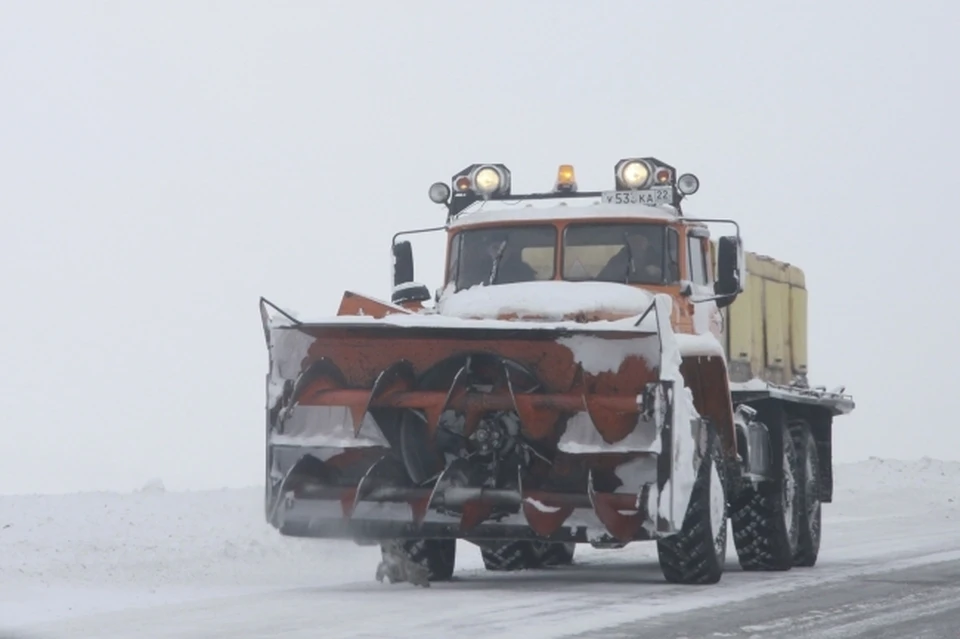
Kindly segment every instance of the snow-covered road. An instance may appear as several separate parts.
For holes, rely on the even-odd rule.
[[[350,543],[280,538],[263,522],[259,489],[190,493],[89,494],[85,495],[0,497],[0,630],[15,630],[26,636],[55,638],[82,637],[317,637],[509,637],[521,634],[530,639],[582,635],[605,627],[625,637],[632,623],[727,603],[740,611],[781,592],[781,601],[815,592],[855,592],[869,575],[960,564],[960,462],[871,460],[837,467],[837,502],[825,507],[825,533],[819,566],[772,574],[742,573],[730,547],[727,573],[717,587],[672,587],[662,580],[652,544],[637,544],[621,550],[602,551],[580,546],[575,567],[510,574],[485,574],[476,548],[467,543],[459,546],[456,580],[425,590],[402,584],[380,584],[373,579],[379,551]]]
[[[799,638],[836,639],[956,639],[960,625],[960,561],[940,561],[946,554],[909,561],[910,567],[815,585],[806,588],[763,596],[737,604],[664,615],[607,629],[603,633],[604,639],[634,639],[639,636],[661,639],[690,639],[694,637],[737,639],[776,639]],[[586,639],[593,635],[585,633],[576,639]]]

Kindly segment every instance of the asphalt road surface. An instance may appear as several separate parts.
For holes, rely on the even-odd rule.
[[[603,639],[654,637],[665,639],[739,639],[821,638],[826,639],[957,639],[960,635],[960,561],[950,561],[880,574],[862,576],[838,583],[812,585],[799,590],[765,596],[730,605],[699,609],[683,613],[672,614],[605,629]],[[596,635],[589,633],[579,636],[584,638]]]

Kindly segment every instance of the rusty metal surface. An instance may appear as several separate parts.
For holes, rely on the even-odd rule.
[[[561,532],[576,509],[591,510],[611,536],[623,542],[647,538],[655,515],[646,511],[648,492],[657,488],[655,483],[640,487],[639,492],[619,492],[625,488],[615,472],[620,465],[641,457],[656,458],[650,453],[593,454],[559,454],[556,464],[537,463],[528,473],[518,469],[516,481],[507,486],[494,487],[470,482],[468,475],[458,471],[470,468],[462,459],[450,464],[433,485],[414,485],[404,473],[401,462],[387,448],[349,449],[324,461],[308,455],[300,458],[274,493],[272,522],[280,528],[291,511],[309,514],[313,521],[310,536],[327,537],[350,536],[349,531],[363,529],[366,535],[389,537],[389,531],[409,525],[408,532],[418,530],[424,535],[430,528],[426,520],[428,513],[444,513],[456,520],[445,525],[442,535],[466,538],[484,534],[501,539],[503,530],[491,531],[491,527],[516,527],[520,518],[535,535],[545,539]],[[363,503],[400,505],[406,507],[371,521],[356,512]]]
[[[273,403],[268,406],[268,432],[282,434],[287,420],[300,407],[344,407],[343,419],[352,419],[352,435],[359,438],[366,420],[373,419],[388,440],[399,435],[398,415],[416,413],[424,417],[413,426],[432,440],[448,410],[462,417],[462,436],[469,437],[487,414],[515,412],[523,440],[539,445],[541,452],[516,467],[515,480],[486,476],[462,459],[447,463],[429,483],[417,484],[394,445],[353,447],[345,439],[342,452],[332,448],[294,460],[298,446],[268,445],[268,454],[284,481],[270,486],[270,520],[288,534],[389,537],[400,535],[454,536],[460,538],[515,538],[581,535],[565,524],[578,509],[593,513],[600,526],[621,542],[647,538],[656,515],[645,512],[648,502],[641,486],[624,486],[617,474],[618,466],[654,452],[571,454],[557,448],[567,417],[585,412],[606,444],[620,442],[638,427],[652,430],[643,440],[655,441],[658,425],[648,417],[654,403],[648,384],[659,384],[660,336],[650,332],[569,330],[552,328],[416,327],[359,321],[264,326],[271,352]],[[584,369],[574,351],[557,340],[574,334],[604,340],[606,346],[624,340],[620,363],[605,370]],[[382,314],[397,311],[367,298],[347,295],[340,310]],[[369,503],[394,509],[369,521]],[[454,520],[439,526],[428,518],[442,512]],[[298,422],[297,438],[315,434]]]
[[[650,515],[642,505],[638,507],[636,495],[625,493],[608,493],[580,494],[462,488],[450,488],[442,492],[427,488],[380,488],[365,497],[371,502],[406,505],[408,509],[404,517],[372,517],[355,514],[359,505],[356,488],[317,487],[285,501],[278,513],[277,524],[282,527],[300,514],[308,513],[312,530],[307,536],[338,538],[352,538],[355,531],[363,529],[367,538],[390,538],[397,529],[405,529],[410,537],[436,535],[437,521],[425,521],[427,511],[450,515],[451,521],[443,523],[443,532],[437,536],[461,538],[554,538],[565,529],[579,528],[580,524],[566,525],[575,509],[592,510],[615,538],[624,542],[649,539],[652,524],[645,529],[643,524],[650,521]],[[339,513],[323,508],[322,504],[339,504]],[[519,532],[526,527],[530,532]],[[515,514],[523,518],[522,524]],[[496,512],[500,516],[490,518]]]
[[[448,408],[465,412],[473,423],[486,411],[514,410],[519,414],[526,436],[536,441],[549,436],[560,415],[588,411],[602,437],[609,443],[621,440],[634,429],[640,409],[637,400],[648,384],[658,380],[660,343],[656,334],[602,333],[603,340],[640,339],[649,340],[648,356],[626,355],[617,371],[586,373],[570,349],[556,342],[561,333],[550,330],[514,331],[479,329],[471,331],[448,331],[381,326],[302,326],[274,330],[296,330],[313,338],[305,349],[286,351],[277,348],[272,354],[285,369],[299,371],[288,402],[304,405],[348,406],[353,413],[354,423],[358,428],[364,415],[373,408],[421,409],[426,413],[428,426],[435,429],[441,413]],[[448,386],[425,390],[419,387],[422,376],[453,358],[470,355],[503,361],[500,370],[488,375],[494,388],[488,393],[469,393],[452,378]],[[516,387],[521,378],[534,381],[536,389]]]
[[[470,529],[468,534],[461,533],[459,522],[426,521],[419,525],[407,521],[374,519],[334,519],[318,516],[316,503],[304,500],[292,503],[284,512],[279,528],[282,534],[298,537],[338,539],[351,539],[370,542],[387,539],[453,538],[479,541],[490,540],[512,540],[549,541],[567,543],[589,543],[591,539],[585,526],[562,526],[548,537],[540,536],[530,525],[516,524],[481,523]],[[633,541],[644,541],[654,539],[654,535],[647,528],[641,527]]]

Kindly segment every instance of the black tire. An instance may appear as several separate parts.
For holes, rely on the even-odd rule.
[[[793,556],[793,566],[812,567],[817,563],[821,539],[822,511],[820,488],[821,480],[817,443],[808,424],[804,420],[795,419],[790,422],[790,432],[798,457],[798,483],[800,498],[800,514],[798,544]]]
[[[429,582],[450,580],[454,571],[456,555],[456,539],[414,539],[401,542],[400,547],[409,557],[410,561],[426,569]]]
[[[699,469],[681,531],[675,535],[657,541],[660,569],[668,582],[680,584],[714,584],[720,581],[725,568],[727,539],[727,508],[726,489],[728,478],[718,436],[712,426],[704,425],[707,437],[706,452]]]
[[[576,547],[576,543],[568,543],[548,542],[540,545],[539,552],[541,566],[546,567],[562,566],[572,564]]]
[[[481,555],[486,569],[490,571],[514,571],[541,568],[541,550],[534,541],[507,541],[505,542],[484,542],[480,545]]]
[[[772,463],[782,465],[784,477],[782,481],[764,481],[755,486],[743,486],[733,501],[731,520],[735,545],[741,567],[746,571],[784,571],[792,568],[794,554],[798,546],[800,523],[800,495],[797,489],[798,457],[790,432],[784,425],[774,425],[769,428],[781,428],[781,433],[771,432]]]

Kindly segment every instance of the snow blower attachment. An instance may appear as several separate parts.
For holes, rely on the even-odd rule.
[[[832,501],[831,420],[854,409],[850,397],[806,384],[806,293],[802,270],[743,250],[736,221],[686,217],[680,205],[699,190],[699,179],[648,156],[617,161],[610,191],[580,192],[572,165],[561,165],[550,193],[514,194],[510,172],[503,164],[474,164],[429,188],[429,198],[446,209],[445,225],[395,234],[392,299],[388,303],[346,291],[336,317],[316,322],[301,322],[261,297],[260,309],[269,353],[266,412],[266,519],[284,535],[348,539],[381,546],[383,560],[377,578],[425,584],[451,577],[458,539],[479,545],[487,570],[509,570],[568,564],[578,543],[611,548],[655,538],[663,576],[673,583],[717,583],[725,568],[728,523],[743,570],[782,570],[815,564],[820,546],[820,504]],[[443,286],[435,296],[415,280],[411,245],[397,236],[438,231],[448,234]],[[738,231],[712,243],[707,223],[732,224]]]
[[[272,520],[285,534],[370,540],[431,537],[482,539],[550,539],[554,541],[587,542],[589,529],[599,528],[608,538],[623,542],[649,538],[653,530],[669,531],[671,523],[657,517],[658,496],[665,480],[658,472],[658,459],[671,411],[672,381],[659,379],[661,344],[657,332],[493,327],[406,326],[362,318],[311,324],[278,320],[265,299],[260,303],[270,354],[268,418]],[[595,448],[616,450],[619,443],[623,452],[593,452]],[[598,356],[607,358],[601,367],[593,362]]]

